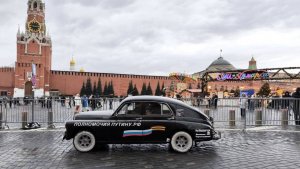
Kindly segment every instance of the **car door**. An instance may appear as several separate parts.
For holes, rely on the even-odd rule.
[[[148,133],[148,135],[143,136],[144,142],[154,143],[159,142],[166,142],[168,134],[170,131],[174,122],[174,117],[172,112],[168,105],[164,103],[154,102],[146,102],[145,111],[145,112],[142,117],[142,126],[141,124],[142,130],[149,132]]]
[[[141,129],[141,118],[142,120],[141,114],[143,106],[138,102],[128,102],[123,104],[121,108],[116,113],[111,121],[110,131],[111,133],[111,142],[114,143],[136,143],[141,142],[141,138],[143,133]]]

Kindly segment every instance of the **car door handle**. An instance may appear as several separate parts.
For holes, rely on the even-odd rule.
[[[170,118],[167,119],[169,120],[174,120],[175,118],[174,117],[170,117]]]
[[[138,118],[135,119],[137,120],[142,120],[142,117],[138,117]]]

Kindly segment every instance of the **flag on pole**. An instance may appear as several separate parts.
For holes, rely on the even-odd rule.
[[[34,87],[36,84],[36,66],[33,62],[32,64],[32,79],[31,80]]]

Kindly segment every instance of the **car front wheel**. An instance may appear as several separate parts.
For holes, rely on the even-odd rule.
[[[171,146],[173,150],[181,153],[184,153],[190,150],[193,144],[193,140],[191,136],[187,132],[181,131],[180,132],[176,132],[172,137],[171,142]]]
[[[80,151],[81,152],[87,152],[91,150],[95,147],[95,143],[96,143],[95,137],[91,132],[87,131],[82,131],[78,133],[77,133],[73,140],[73,144],[76,150]]]

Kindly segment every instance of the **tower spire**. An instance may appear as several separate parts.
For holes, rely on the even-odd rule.
[[[18,23],[18,29],[17,34],[19,37],[20,33],[20,25]]]
[[[222,49],[220,49],[220,59],[222,56]]]
[[[256,70],[257,69],[256,60],[255,61],[254,57],[252,53],[252,57],[250,61],[249,60],[249,64],[248,69],[252,70]]]

